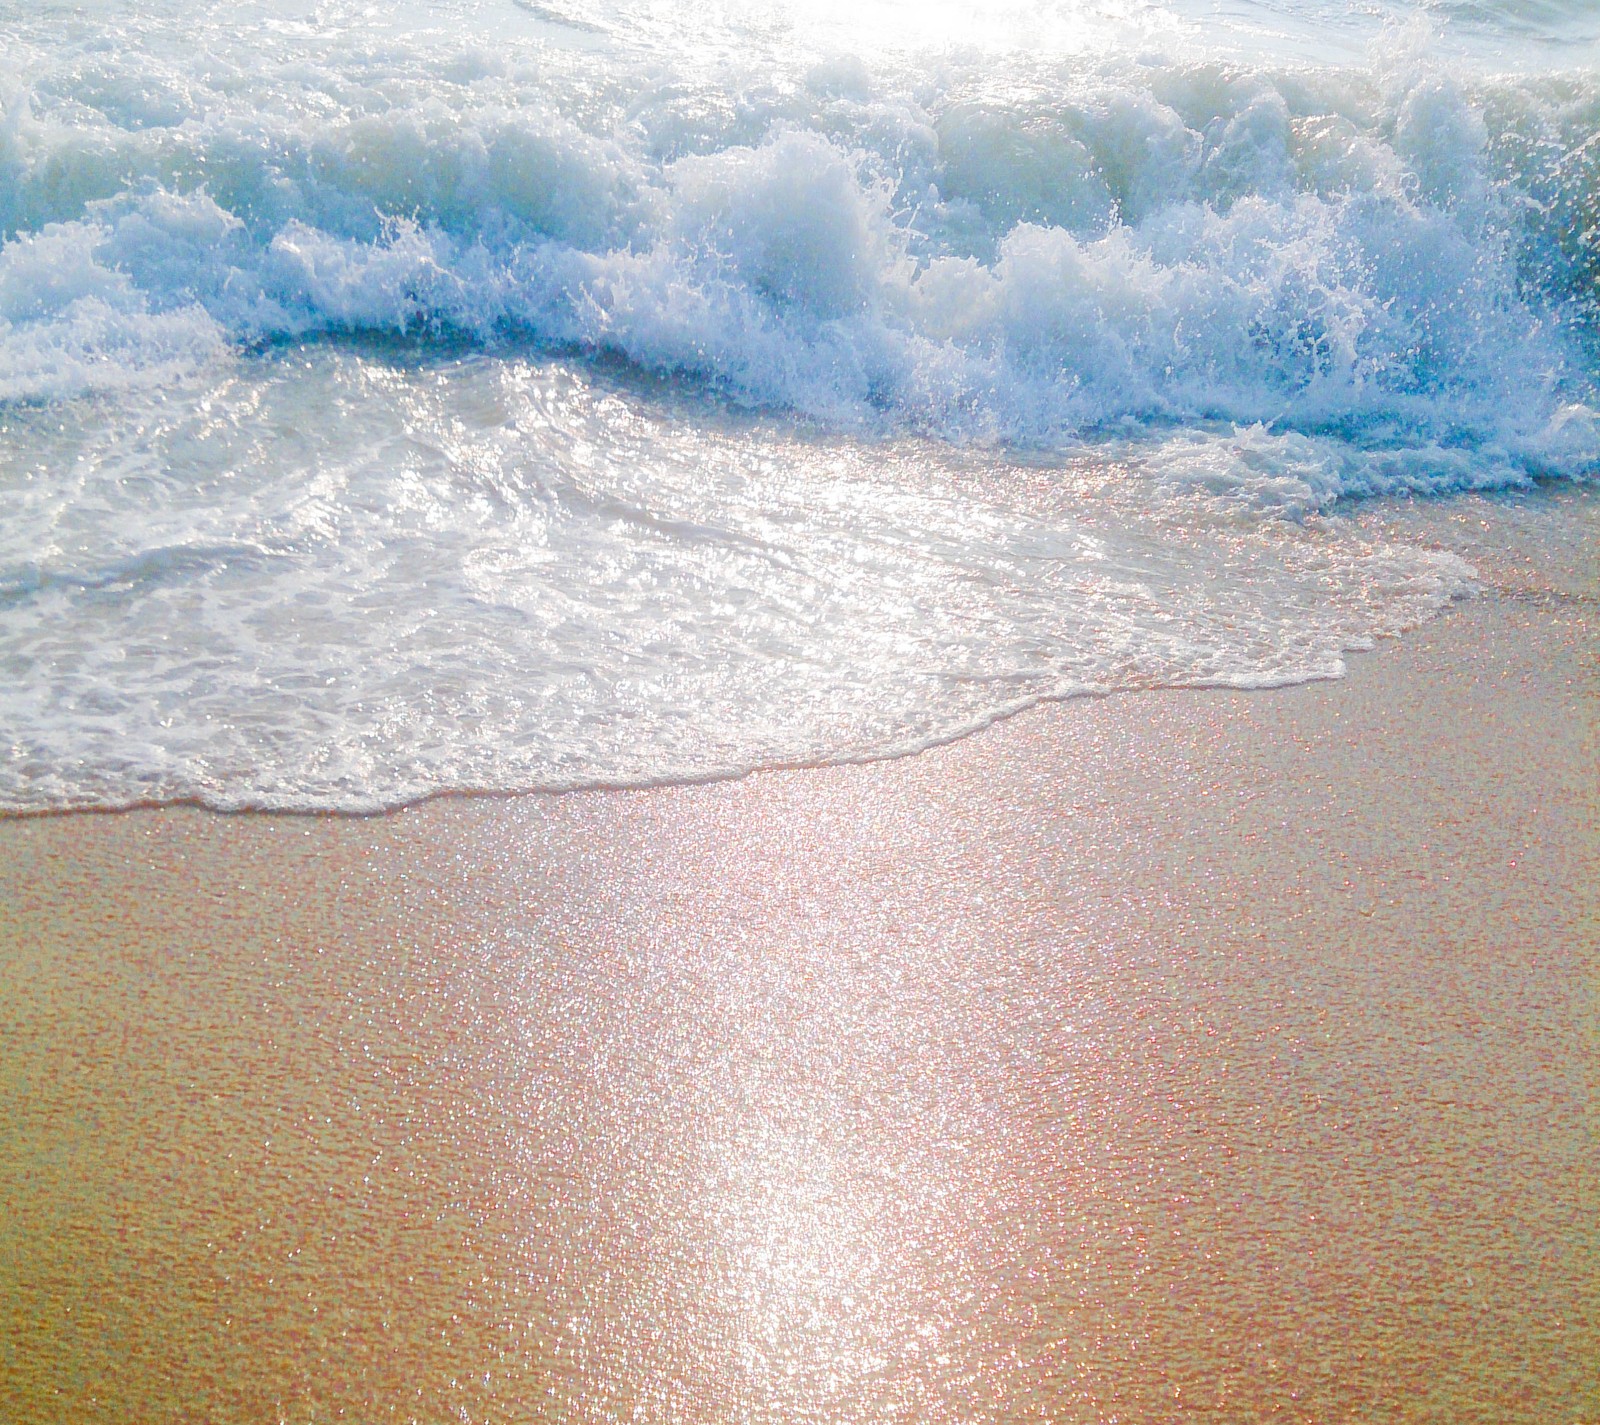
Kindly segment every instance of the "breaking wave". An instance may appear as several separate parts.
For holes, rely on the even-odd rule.
[[[159,26],[122,51],[57,45],[13,65],[0,132],[0,398],[18,401],[165,383],[238,346],[327,332],[418,333],[619,357],[646,370],[688,376],[737,403],[791,410],[836,428],[1036,444],[1138,424],[1213,419],[1384,444],[1487,448],[1524,473],[1582,473],[1600,457],[1593,413],[1593,346],[1600,277],[1600,89],[1591,76],[1484,76],[1429,60],[1428,31],[1392,31],[1380,61],[1325,70],[1119,54],[1008,61],[1004,86],[982,56],[913,67],[835,55],[744,71],[545,45],[500,53],[440,38],[333,36],[174,56]]]

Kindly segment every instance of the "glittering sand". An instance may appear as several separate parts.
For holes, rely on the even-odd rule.
[[[0,823],[0,1419],[11,1422],[1109,1420],[1567,1422],[1600,1418],[1600,777],[1593,499],[1579,511],[1560,570],[1489,560],[1487,593],[1326,684],[1266,694],[1159,693],[1050,707],[917,759],[646,793],[440,801],[372,820],[223,817],[186,810]],[[1471,557],[1473,505],[1458,500],[1434,518]]]

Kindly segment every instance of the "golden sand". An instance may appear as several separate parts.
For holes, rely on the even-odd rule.
[[[1354,665],[1347,681],[1262,694],[1151,693],[1046,708],[917,759],[659,791],[436,802],[375,819],[224,817],[186,809],[0,822],[0,1419],[8,1422],[639,1421],[1171,1421],[1571,1422],[1600,1420],[1600,700],[1595,595],[1581,539],[1561,577],[1501,567],[1484,597]]]

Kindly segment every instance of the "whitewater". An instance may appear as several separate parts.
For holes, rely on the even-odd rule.
[[[1473,589],[1473,569],[1429,540],[1379,537],[1364,508],[1593,478],[1600,462],[1600,17],[1591,4],[1068,0],[1026,5],[699,3],[694,0],[427,0],[202,6],[193,0],[0,1],[0,810],[32,811],[190,800],[225,809],[376,811],[436,793],[642,785],[916,751],[1043,700],[1151,687],[1266,687],[1340,675],[1347,654],[1416,625]]]

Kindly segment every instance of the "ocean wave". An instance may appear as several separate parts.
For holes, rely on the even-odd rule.
[[[1431,63],[1416,36],[1364,70],[1265,69],[1209,62],[1041,61],[996,91],[984,66],[949,60],[934,80],[839,57],[741,76],[643,64],[623,53],[513,58],[399,42],[291,47],[260,71],[161,54],[153,41],[115,57],[91,46],[18,66],[0,131],[0,399],[29,400],[169,381],[247,343],[325,332],[427,332],[620,356],[648,370],[686,374],[728,397],[845,427],[1032,444],[1154,421],[1215,419],[1381,444],[1490,448],[1526,472],[1583,473],[1600,457],[1577,410],[1592,410],[1600,237],[1600,86],[1584,76],[1477,78]]]
[[[503,0],[411,0],[380,16],[354,0],[245,0],[216,18],[185,0],[133,0],[116,11],[0,4],[0,726],[0,810],[197,800],[216,807],[371,810],[442,791],[638,785],[915,751],[1043,699],[1148,687],[1261,687],[1340,675],[1346,654],[1429,618],[1474,585],[1463,560],[1341,509],[1350,498],[1500,489],[1595,471],[1600,86],[1590,74],[1502,73],[1445,57],[1427,27],[1400,27],[1360,63],[1295,59],[1335,30],[1347,57],[1373,6],[1234,5],[1217,32],[1256,39],[1227,57],[1163,6],[1080,0],[996,7],[1003,58],[955,8],[916,7],[917,29],[955,37],[911,55],[901,0],[871,0],[873,45],[835,45],[849,16],[697,0],[692,35],[680,0],[595,0],[578,14]]]

